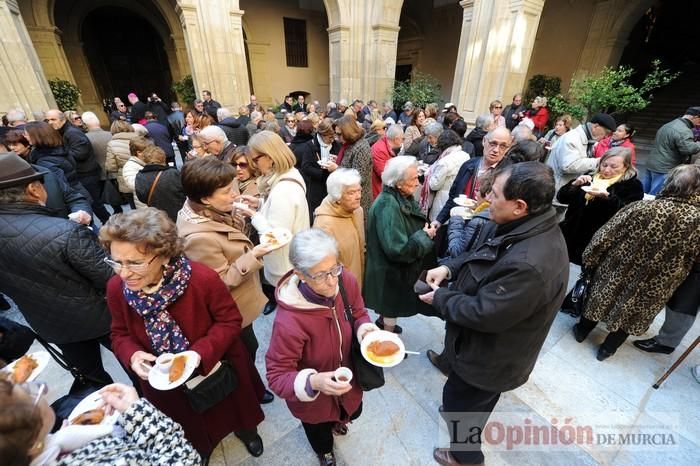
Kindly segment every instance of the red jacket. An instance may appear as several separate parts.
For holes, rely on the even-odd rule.
[[[372,185],[373,199],[377,197],[382,190],[382,183],[381,176],[384,170],[386,163],[395,155],[386,136],[382,136],[371,148],[371,152],[373,165],[372,176]]]
[[[222,438],[235,431],[255,428],[265,417],[258,403],[264,392],[264,386],[257,371],[239,337],[242,318],[226,286],[215,271],[199,263],[192,262],[192,274],[190,282],[184,294],[167,309],[179,325],[191,345],[189,349],[198,353],[201,357],[200,370],[207,374],[219,360],[225,358],[232,363],[238,377],[238,387],[232,394],[210,410],[200,414],[192,411],[181,387],[168,391],[160,391],[152,388],[147,381],[141,381],[141,388],[145,398],[183,427],[187,438],[198,451],[212,451]],[[112,315],[112,344],[114,353],[125,367],[130,367],[130,358],[138,350],[154,354],[145,331],[143,318],[127,305],[122,291],[123,281],[116,275],[109,280],[107,287],[107,302]]]
[[[608,136],[597,143],[594,149],[594,158],[600,158],[604,155],[607,150],[611,148],[610,144],[613,137]],[[628,137],[617,147],[623,147],[631,149],[631,162],[633,166],[636,166],[636,155],[635,146]]]
[[[545,107],[541,107],[536,111],[532,110],[532,109],[525,112],[525,116],[529,118],[533,121],[536,132],[537,131],[541,134],[544,130],[548,123],[549,117],[549,110]]]
[[[309,397],[305,390],[307,378],[314,373],[333,371],[342,365],[354,370],[350,357],[351,338],[355,338],[349,322],[345,317],[340,292],[336,296],[334,309],[313,304],[305,300],[298,290],[298,278],[291,271],[280,280],[276,293],[278,305],[268,351],[266,357],[267,378],[270,390],[285,400],[292,414],[303,422],[314,423],[347,421],[347,417],[341,419],[340,404],[348,416],[357,410],[362,400],[362,391],[352,378],[353,389],[338,398],[320,393],[314,397]],[[356,279],[346,268],[341,276],[352,308],[357,330],[362,325],[371,325]]]

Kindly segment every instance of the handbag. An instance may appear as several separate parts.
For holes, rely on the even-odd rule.
[[[119,206],[124,204],[124,200],[121,193],[120,193],[115,185],[115,180],[108,179],[104,181],[102,194],[101,199],[103,203],[113,206]]]
[[[151,206],[151,201],[154,190],[163,172],[164,171],[160,171],[155,178],[154,181],[151,186],[148,193],[146,203],[149,206]]]
[[[583,270],[582,271],[571,292],[570,301],[571,306],[567,309],[571,311],[568,313],[576,317],[580,316],[582,313],[589,294],[590,283],[591,283],[593,274]]]
[[[188,401],[192,409],[198,413],[203,413],[216,405],[230,395],[238,386],[238,379],[234,369],[228,360],[222,360],[216,365],[208,375],[196,377],[185,383],[183,390]]]
[[[370,391],[374,389],[382,387],[385,383],[383,369],[372,364],[363,357],[361,350],[361,345],[357,338],[355,330],[355,320],[352,314],[352,308],[346,294],[343,283],[343,278],[341,274],[338,281],[340,294],[343,304],[346,317],[350,324],[353,330],[352,335],[350,357],[352,361],[354,370],[354,377],[360,387],[364,391]]]

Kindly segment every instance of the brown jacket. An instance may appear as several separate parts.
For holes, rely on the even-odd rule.
[[[264,262],[255,258],[252,252],[253,244],[242,232],[230,226],[195,213],[186,202],[178,214],[177,225],[178,233],[184,240],[185,254],[190,259],[204,264],[215,270],[227,286],[243,317],[242,328],[250,325],[259,315],[267,300],[262,291],[259,272]]]
[[[346,211],[338,204],[334,202],[327,195],[315,212],[315,219],[313,227],[324,230],[337,241],[339,249],[339,261],[350,270],[357,277],[360,288],[363,282],[365,261],[365,239],[363,210],[361,206],[352,213]]]

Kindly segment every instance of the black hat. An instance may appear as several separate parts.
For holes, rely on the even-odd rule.
[[[685,114],[687,115],[694,116],[700,116],[700,106],[693,106],[695,107],[690,107],[686,110]]]
[[[606,128],[611,131],[613,131],[616,129],[617,125],[613,117],[605,113],[595,113],[589,122],[594,123]]]
[[[43,174],[35,171],[29,163],[13,152],[0,154],[0,189],[23,185],[25,185],[35,180],[43,179]]]

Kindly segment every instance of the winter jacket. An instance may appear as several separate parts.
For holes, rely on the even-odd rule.
[[[490,220],[489,209],[487,208],[474,216],[470,219],[465,219],[458,215],[450,217],[448,228],[448,244],[446,252],[448,258],[453,258],[457,257],[463,253],[471,250],[484,227]]]
[[[231,163],[233,160],[235,151],[237,146],[233,143],[229,141],[225,141],[224,146],[221,151],[222,152],[215,156],[220,160],[227,163]]]
[[[135,183],[136,175],[142,170],[145,165],[145,163],[137,157],[132,156],[123,167],[123,179],[126,187],[130,193],[134,193],[135,189]],[[145,203],[134,197],[134,201],[137,208],[144,208],[148,206]]]
[[[504,108],[503,114],[507,128],[510,130],[514,129],[520,121],[520,118],[513,118],[511,117],[525,111],[525,106],[521,104],[522,105],[516,106],[512,103]]]
[[[654,172],[661,173],[666,173],[680,164],[688,163],[691,156],[700,152],[700,142],[694,142],[693,125],[689,120],[682,118],[678,118],[660,127],[656,134],[654,145],[647,160],[647,169]]]
[[[130,141],[138,137],[138,134],[134,132],[123,132],[112,135],[112,139],[107,145],[107,156],[105,166],[107,172],[110,179],[116,178],[118,183],[119,191],[123,193],[127,193],[131,191],[125,185],[123,177],[123,167],[131,156],[129,145]]]
[[[35,171],[39,172],[44,174],[43,182],[47,195],[46,207],[55,212],[55,216],[65,218],[71,213],[82,210],[92,215],[92,210],[91,203],[81,191],[71,187],[61,171],[54,172],[44,167],[37,165],[32,165]]]
[[[444,224],[450,217],[450,210],[457,205],[452,201],[461,194],[465,194],[466,187],[470,179],[478,172],[481,161],[481,157],[475,157],[477,158],[472,158],[462,164],[450,188],[447,200],[439,214],[437,215],[436,220],[442,224]]]
[[[149,164],[136,174],[135,181],[135,197],[141,202],[148,205],[165,211],[173,221],[177,221],[177,214],[184,204],[186,197],[182,188],[180,172],[173,167],[155,164]],[[149,193],[154,182],[159,173],[162,173],[151,195],[150,204],[148,201]]]
[[[385,186],[370,210],[367,222],[367,257],[363,290],[367,306],[383,316],[392,317],[406,317],[411,316],[429,307],[420,301],[413,291],[413,286],[422,271],[435,263],[433,242],[423,229],[427,221],[413,197],[407,198],[393,188]]]
[[[208,266],[217,272],[228,288],[243,318],[241,326],[247,328],[260,314],[267,301],[262,291],[259,272],[264,263],[253,255],[253,243],[240,231],[233,227],[198,214],[197,215],[186,202],[178,214],[177,223],[178,234],[184,241],[184,249],[187,257]]]
[[[525,117],[529,118],[533,121],[534,125],[533,134],[538,138],[543,136],[546,127],[548,123],[549,117],[549,110],[545,107],[541,107],[536,110],[532,109],[525,111]]]
[[[59,344],[85,341],[109,334],[110,318],[104,298],[107,280],[112,276],[112,269],[103,261],[105,253],[93,232],[85,226],[69,220],[52,216],[53,211],[38,204],[18,203],[0,205],[0,291],[14,300],[33,329],[50,342]]]
[[[459,377],[480,389],[497,393],[514,389],[525,383],[533,369],[539,353],[566,292],[569,269],[564,239],[557,225],[555,209],[551,208],[542,214],[528,217],[513,229],[503,234],[498,234],[498,224],[489,223],[472,251],[444,263],[453,279],[448,288],[435,290],[433,306],[447,322],[445,349],[452,369]]]
[[[428,181],[430,191],[434,192],[434,197],[430,208],[428,217],[431,221],[435,220],[450,197],[450,191],[453,183],[462,165],[469,159],[469,155],[465,152],[461,150],[461,146],[453,146],[444,150],[438,160],[431,166]]]
[[[427,137],[420,142],[417,157],[418,160],[424,162],[425,164],[432,165],[437,160],[440,155],[440,151],[438,150],[436,146],[432,146],[430,145]]]
[[[96,161],[100,168],[100,180],[107,180],[105,167],[107,152],[107,145],[112,138],[111,133],[99,128],[87,130],[86,136],[89,140],[92,146]]]
[[[301,153],[301,166],[300,171],[306,184],[307,190],[306,195],[309,208],[309,212],[312,217],[309,221],[313,222],[313,216],[316,209],[327,195],[327,189],[326,182],[330,172],[319,165],[321,149],[316,136],[314,136],[312,140],[305,145],[305,147],[294,150],[295,155]],[[330,151],[331,154],[337,155],[341,146],[337,141],[333,141]]]
[[[321,229],[325,231],[337,241],[339,251],[338,258],[339,262],[349,269],[358,280],[361,287],[364,275],[365,253],[365,225],[363,212],[361,206],[352,212],[348,212],[337,203],[332,201],[330,197],[326,197],[315,212],[315,220],[312,227]]]
[[[72,157],[76,164],[76,170],[78,177],[98,175],[101,169],[96,159],[91,142],[84,133],[70,122],[66,121],[62,127],[58,130],[62,137],[65,149]]]
[[[208,114],[216,121],[217,119],[217,111],[220,107],[221,109],[221,104],[217,101],[216,101],[212,99],[210,100],[205,100],[203,103],[204,107],[204,111]]]
[[[260,209],[252,218],[252,224],[260,235],[274,227],[282,227],[288,229],[293,235],[302,230],[308,229],[310,224],[308,206],[306,199],[306,187],[302,177],[298,170],[293,168],[281,175],[276,174],[269,182],[271,187],[269,193]],[[292,269],[289,259],[289,243],[283,247],[271,252],[264,256],[264,276],[269,283],[276,286],[282,276]]]
[[[316,373],[333,371],[342,366],[354,369],[350,353],[351,339],[374,327],[367,312],[356,280],[350,271],[345,270],[341,276],[355,320],[354,330],[344,316],[344,307],[340,293],[336,294],[334,307],[330,308],[308,302],[298,289],[299,278],[291,272],[282,278],[275,294],[278,304],[268,350],[265,357],[267,378],[270,389],[285,401],[292,415],[305,423],[339,422],[344,421],[359,408],[363,394],[355,379],[351,380],[352,389],[338,398],[317,392],[311,397],[305,390],[308,377]],[[345,412],[345,417],[341,417],[341,405]]]
[[[366,140],[362,138],[351,145],[347,146],[342,159],[339,165],[344,168],[352,168],[358,171],[362,180],[361,185],[362,189],[361,204],[363,211],[368,212],[373,202],[371,179],[372,167],[373,166],[372,159],[371,150]]]
[[[641,200],[644,195],[642,183],[635,177],[624,181],[618,181],[607,188],[609,194],[607,198],[594,197],[588,202],[585,197],[586,193],[578,186],[574,186],[572,181],[563,186],[557,194],[557,201],[568,205],[564,220],[559,224],[567,244],[567,248],[570,262],[581,266],[582,255],[595,232],[614,216],[622,207],[635,201]]]
[[[153,141],[155,145],[159,147],[164,151],[168,162],[174,162],[175,158],[175,153],[172,144],[172,140],[170,132],[166,126],[156,121],[151,120],[146,123],[145,126],[147,128],[149,136]]]
[[[614,145],[611,136],[608,136],[597,143],[594,148],[594,158],[600,158],[612,147],[623,147],[631,150],[631,161],[633,166],[636,166],[636,152],[634,143],[628,138],[624,139],[621,144]],[[553,139],[552,144],[557,141]]]
[[[471,142],[474,147],[474,157],[483,157],[483,138],[486,136],[487,132],[481,128],[475,128],[465,136],[465,140]]]
[[[300,169],[302,161],[305,155],[310,160],[315,157],[315,149],[312,141],[313,135],[300,134],[299,131],[294,137],[289,145],[289,149],[293,152],[296,158],[295,168]]]
[[[79,182],[75,168],[76,164],[71,155],[62,147],[34,147],[30,154],[29,161],[32,164],[37,165],[48,169],[55,173],[63,174],[65,178],[71,186],[76,186]]]
[[[230,117],[223,120],[217,124],[225,133],[229,141],[237,146],[247,145],[250,135],[247,128],[237,118]]]
[[[569,131],[560,137],[556,144],[553,146],[547,159],[547,165],[554,170],[555,186],[557,191],[564,185],[581,175],[593,172],[597,166],[598,160],[593,157],[593,147],[595,143],[590,134],[587,123],[584,123]]]
[[[406,129],[404,133],[404,140],[403,144],[405,148],[409,148],[413,142],[415,140],[421,137],[422,133],[417,126],[413,125],[409,125]]]
[[[394,152],[386,136],[384,136],[371,147],[372,165],[372,194],[374,199],[382,192],[382,183],[381,176],[388,161],[395,156]]]

